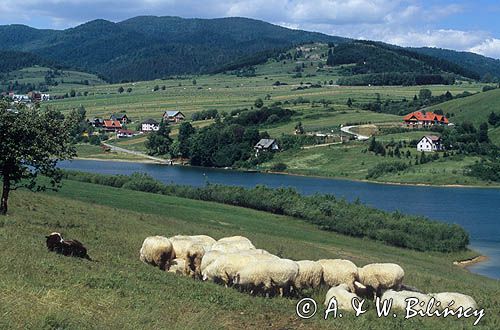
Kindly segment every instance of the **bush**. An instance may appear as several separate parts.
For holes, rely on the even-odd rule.
[[[285,163],[279,162],[281,163],[276,163],[271,166],[271,170],[281,172],[286,170],[287,169],[287,165]]]
[[[395,161],[397,162],[384,163],[380,163],[376,165],[368,170],[367,179],[374,179],[379,177],[387,173],[396,173],[402,171],[403,171],[409,168],[409,165],[405,162],[399,161]]]

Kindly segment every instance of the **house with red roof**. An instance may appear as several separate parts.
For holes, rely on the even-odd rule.
[[[104,120],[103,127],[105,131],[113,132],[118,130],[122,128],[122,124],[117,120]]]
[[[404,124],[403,125],[409,128],[423,128],[435,126],[446,126],[449,124],[449,120],[443,115],[436,114],[432,112],[427,112],[417,111],[406,115],[403,119]]]

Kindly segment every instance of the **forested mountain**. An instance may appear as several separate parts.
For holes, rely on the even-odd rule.
[[[335,46],[330,52],[330,64],[336,65],[355,64],[343,68],[342,72],[345,77],[339,80],[339,84],[344,85],[414,85],[437,84],[454,84],[456,76],[464,77],[475,80],[480,79],[480,74],[465,67],[440,58],[434,57],[404,48],[379,42],[369,41],[353,41]]]
[[[483,78],[487,81],[492,77],[496,77],[500,78],[500,60],[487,57],[469,52],[459,52],[445,49],[424,47],[425,48],[408,48],[409,50],[437,58],[443,59],[461,66],[475,71]]]
[[[53,61],[47,60],[36,55],[35,54],[17,51],[0,51],[0,74],[5,73],[23,68],[30,67],[35,65],[55,67],[57,66]]]
[[[146,80],[172,75],[210,73],[234,69],[263,62],[296,45],[311,42],[324,42],[334,46],[334,64],[356,64],[345,68],[344,73],[349,84],[386,84],[445,83],[454,79],[450,74],[476,79],[493,76],[500,77],[500,61],[473,54],[429,48],[413,49],[394,46],[378,42],[358,41],[317,33],[289,29],[264,22],[247,18],[185,19],[177,17],[140,16],[117,23],[104,20],[95,20],[67,30],[41,30],[21,25],[0,26],[0,51],[30,52],[21,56],[25,59],[17,59],[14,52],[0,58],[0,67],[17,69],[22,63],[46,65],[46,62],[95,73],[112,82]]]
[[[310,32],[288,29],[260,21],[243,18],[199,19],[185,19],[174,17],[154,17],[149,16],[134,18],[118,23],[101,20],[92,21],[76,27],[61,31],[51,30],[38,30],[20,25],[0,26],[0,49],[29,51],[46,58],[77,68],[99,73],[111,81],[134,80],[146,80],[174,74],[215,72],[232,62],[237,62],[239,58],[248,57],[254,54],[308,42],[341,42],[347,39]]]

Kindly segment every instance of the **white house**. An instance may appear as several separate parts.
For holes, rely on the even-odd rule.
[[[444,149],[441,143],[441,138],[438,136],[430,135],[426,135],[428,136],[423,136],[417,145],[417,151],[429,152],[440,151]]]
[[[172,122],[177,123],[185,119],[185,115],[182,112],[178,111],[165,111],[163,115],[164,120],[168,122]]]
[[[135,132],[131,130],[126,130],[122,129],[117,131],[117,138],[129,138],[134,136],[137,135],[136,132]]]
[[[147,119],[141,123],[141,131],[145,132],[158,131],[159,129],[159,123],[156,121],[152,119]]]

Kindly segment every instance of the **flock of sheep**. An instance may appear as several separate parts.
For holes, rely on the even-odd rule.
[[[405,298],[412,297],[427,302],[433,297],[440,302],[443,309],[453,300],[454,304],[449,309],[460,307],[478,309],[474,299],[464,294],[448,292],[433,294],[425,294],[403,285],[404,271],[399,265],[389,263],[369,264],[359,269],[352,261],[340,259],[323,259],[316,261],[305,260],[297,261],[281,258],[262,249],[257,249],[247,237],[235,236],[222,238],[217,241],[206,235],[185,236],[178,235],[168,238],[161,236],[152,236],[145,239],[140,250],[140,260],[166,271],[206,281],[211,281],[222,284],[228,287],[232,286],[254,294],[262,294],[268,296],[298,294],[304,289],[315,289],[325,285],[330,288],[326,295],[325,306],[329,303],[331,298],[335,297],[339,308],[346,310],[352,309],[352,299],[360,296],[379,297],[383,300],[393,298],[393,308],[406,308]]]

